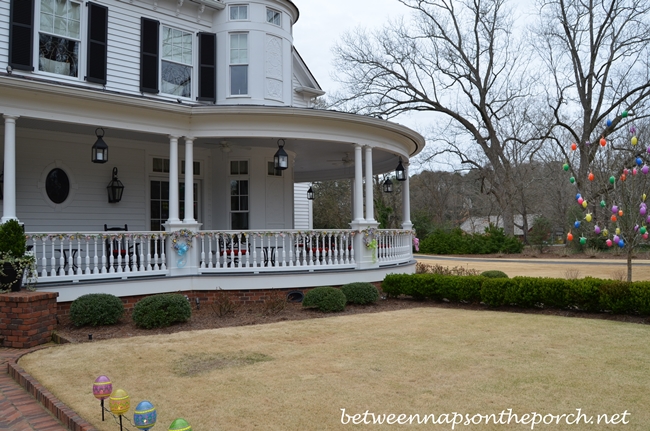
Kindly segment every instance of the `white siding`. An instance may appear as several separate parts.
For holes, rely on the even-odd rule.
[[[293,96],[292,105],[293,107],[304,108],[310,107],[306,99],[303,94],[292,91]],[[292,88],[294,89],[298,87],[303,86],[302,85],[294,73],[292,81]]]
[[[0,1],[0,65],[3,72],[8,64],[8,54],[9,32],[9,26],[10,4],[8,0],[4,1]]]
[[[312,229],[313,225],[312,208],[311,201],[307,199],[307,191],[310,187],[310,183],[294,183],[294,229]]]

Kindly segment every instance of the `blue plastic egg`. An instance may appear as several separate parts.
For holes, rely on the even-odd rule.
[[[619,240],[618,244],[620,248],[623,248],[625,244],[623,240],[621,240],[623,239]]]
[[[157,413],[156,409],[150,402],[145,400],[140,402],[137,406],[134,412],[133,419],[136,428],[143,430],[148,430],[155,425],[157,417]]]
[[[606,123],[608,128],[609,127],[612,125],[612,121],[611,119],[607,119]]]
[[[574,228],[579,228],[581,223],[579,222],[581,221],[575,221],[574,226],[576,227]]]
[[[636,164],[639,166],[641,166],[643,162],[641,158],[639,157],[637,157],[636,160]]]

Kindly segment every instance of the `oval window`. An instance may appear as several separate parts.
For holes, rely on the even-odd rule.
[[[68,197],[70,189],[70,183],[67,174],[61,168],[55,168],[47,174],[45,186],[47,195],[51,201],[57,204],[63,203]]]

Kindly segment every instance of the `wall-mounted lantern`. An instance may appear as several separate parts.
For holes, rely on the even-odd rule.
[[[310,200],[314,200],[314,193],[312,188],[311,185],[307,192],[307,199]]]
[[[103,141],[104,131],[102,128],[97,128],[95,132],[97,139],[95,143],[92,147],[92,163],[106,163],[108,160],[108,148],[107,144]]]
[[[288,168],[288,155],[283,148],[285,144],[285,140],[280,138],[277,142],[279,147],[278,151],[274,154],[274,168],[277,170],[284,170]]]
[[[118,171],[117,167],[114,167],[112,173],[112,179],[107,187],[108,195],[108,203],[115,203],[120,202],[123,194],[124,186],[121,181],[117,178]]]

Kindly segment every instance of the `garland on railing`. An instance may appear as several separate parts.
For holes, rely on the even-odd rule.
[[[119,233],[102,233],[96,234],[74,233],[59,234],[53,233],[31,234],[26,234],[25,236],[27,240],[67,240],[71,241],[80,240],[88,240],[88,241],[97,239],[101,240],[112,239],[157,239],[163,237],[169,236],[166,232],[152,233],[136,233],[123,232]]]

